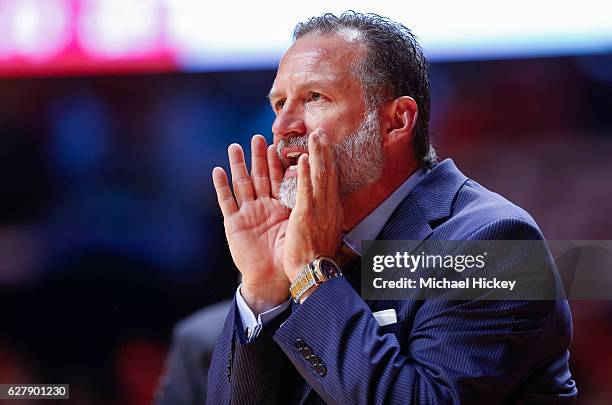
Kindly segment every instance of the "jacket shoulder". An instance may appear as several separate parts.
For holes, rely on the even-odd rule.
[[[482,239],[543,239],[542,233],[533,217],[522,208],[498,194],[487,189],[473,180],[468,179],[457,192],[451,207],[450,215],[432,225],[436,239],[463,239],[476,237]]]

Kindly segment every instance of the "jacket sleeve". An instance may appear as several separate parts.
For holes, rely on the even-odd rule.
[[[273,335],[283,321],[287,319],[291,306],[268,323],[256,338],[249,342],[245,339],[235,299],[229,311],[222,334],[215,348],[208,377],[207,404],[215,405],[224,404],[244,404],[293,403],[294,385],[299,376],[283,352],[273,339]]]
[[[551,342],[556,340],[562,346],[570,342],[567,328],[558,336],[554,336],[555,313],[566,310],[567,305],[556,301],[463,301],[435,300],[421,301],[413,325],[402,325],[401,318],[396,328],[409,328],[404,341],[400,342],[396,335],[378,325],[370,309],[343,276],[323,284],[299,307],[279,329],[274,338],[298,371],[313,389],[329,404],[468,403],[481,401],[502,403],[514,400],[530,373],[541,364]],[[529,224],[511,220],[506,223],[497,223],[475,235],[473,239],[512,236],[514,232],[530,234],[535,229]]]

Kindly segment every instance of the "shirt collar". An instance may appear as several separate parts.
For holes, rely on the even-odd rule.
[[[361,241],[366,240],[375,240],[378,235],[397,207],[403,201],[419,182],[426,173],[423,169],[418,169],[407,179],[390,195],[369,214],[344,236],[343,241],[346,244],[356,253],[360,256],[362,255],[361,245]]]

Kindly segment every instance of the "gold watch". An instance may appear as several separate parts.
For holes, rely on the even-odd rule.
[[[290,287],[290,292],[294,302],[299,303],[301,297],[314,286],[324,283],[330,279],[342,276],[342,273],[339,267],[332,259],[324,257],[318,257],[307,264],[292,283]]]

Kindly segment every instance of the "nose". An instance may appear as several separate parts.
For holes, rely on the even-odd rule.
[[[272,131],[275,137],[280,139],[289,138],[297,136],[304,136],[306,133],[306,126],[304,120],[304,114],[303,107],[298,104],[287,101],[277,115],[272,126]]]

